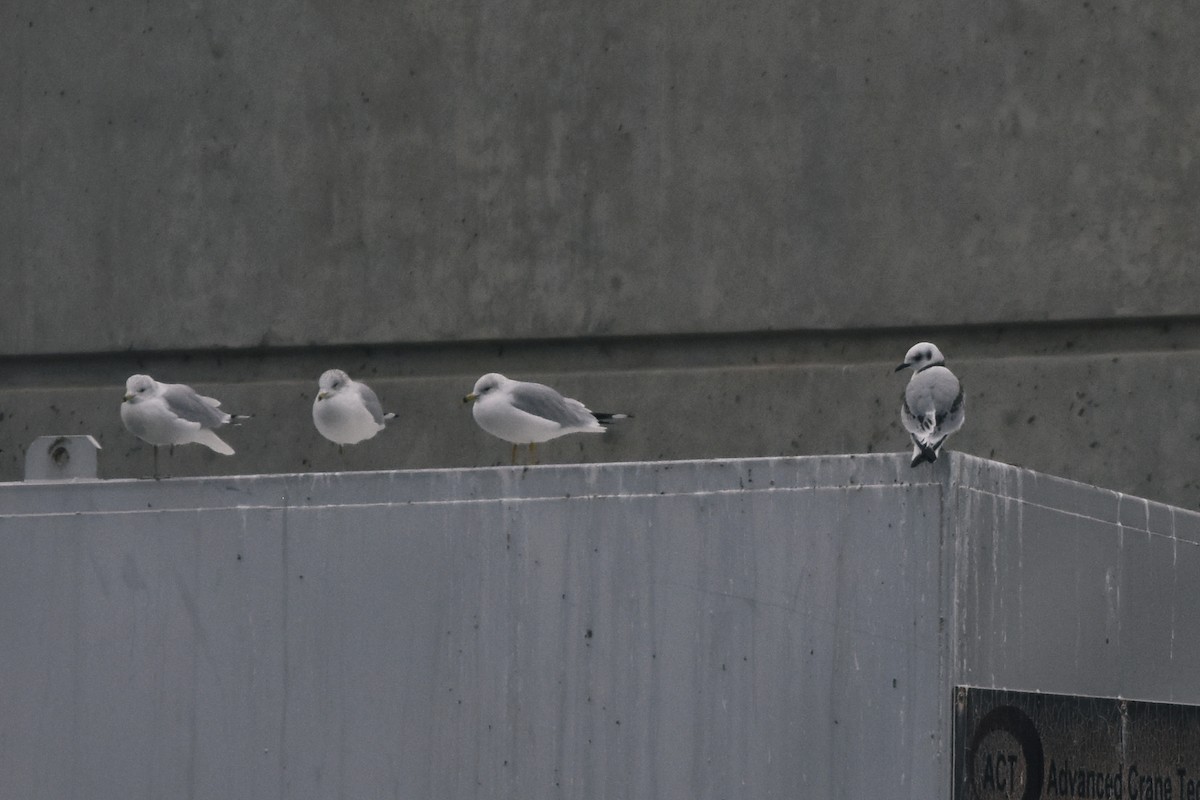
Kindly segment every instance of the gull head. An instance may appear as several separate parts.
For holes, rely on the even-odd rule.
[[[936,345],[928,342],[920,342],[910,348],[901,364],[897,366],[895,371],[899,371],[909,367],[914,367],[917,372],[934,365],[944,364],[945,358]]]
[[[339,369],[330,369],[323,373],[319,380],[319,391],[317,396],[317,400],[324,400],[345,388],[350,382],[349,376],[343,371]]]
[[[469,403],[478,400],[499,389],[503,384],[509,382],[506,377],[497,373],[489,373],[479,378],[475,384],[472,392],[463,398],[463,403]]]
[[[158,391],[158,384],[153,378],[147,375],[137,374],[127,378],[124,402],[136,403],[155,396]]]

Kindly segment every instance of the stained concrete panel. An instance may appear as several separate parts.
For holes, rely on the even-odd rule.
[[[889,791],[924,798],[936,781],[941,738],[937,712],[939,539],[924,535],[941,517],[941,491],[934,482],[903,483],[894,458],[852,462],[742,462],[280,477],[92,484],[93,491],[6,486],[0,540],[5,547],[0,665],[9,676],[0,709],[22,735],[4,791],[27,796],[328,796],[332,794],[441,797],[791,797],[798,789],[833,798]],[[845,751],[869,750],[899,767],[885,779],[836,757]],[[116,494],[103,502],[79,497]]]
[[[1200,685],[1187,665],[1200,655],[1194,642],[1200,604],[1187,579],[1200,567],[1200,535],[1195,514],[1126,495],[1085,489],[1064,481],[1022,482],[1025,473],[1014,470],[1011,476],[998,475],[957,492],[960,538],[958,575],[961,607],[958,670],[965,682],[989,687],[1197,703]]]
[[[511,797],[950,797],[950,702],[957,684],[1200,703],[1194,669],[1198,611],[1187,588],[1200,539],[1197,514],[950,452],[932,468],[913,471],[896,455],[233,477],[0,486],[0,718],[7,720],[0,762],[0,793],[26,797],[290,796]]]

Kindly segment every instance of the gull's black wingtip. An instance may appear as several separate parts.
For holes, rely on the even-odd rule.
[[[634,415],[617,413],[597,412],[590,412],[602,426],[608,426],[621,419],[633,418]]]

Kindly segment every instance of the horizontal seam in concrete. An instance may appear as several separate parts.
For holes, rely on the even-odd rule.
[[[1117,520],[1100,518],[1077,512],[1070,511],[974,487],[960,485],[956,487],[963,490],[1049,511],[1059,514],[1066,515],[1125,529],[1177,542],[1200,546],[1200,542],[1180,537],[1176,534],[1170,535],[1153,531],[1132,525],[1124,524]]]
[[[17,513],[0,515],[0,520],[39,517],[71,517],[142,514],[193,513],[197,511],[269,511],[276,510],[292,512],[340,509],[355,509],[487,504],[506,504],[615,499],[634,499],[676,497],[699,497],[777,493],[821,492],[841,492],[858,489],[904,489],[941,485],[935,482],[923,483],[903,483],[851,484],[836,486],[789,487],[773,487],[750,489],[739,488],[693,491],[616,493],[541,496],[535,497],[496,497],[435,500],[400,500],[384,502],[307,505],[282,505],[270,504],[159,508]]]
[[[891,365],[916,338],[955,342],[959,349],[949,353],[952,361],[1059,358],[1076,358],[1200,352],[1200,316],[1184,316],[1002,322],[942,326],[764,330],[513,339],[409,342],[351,343],[331,345],[193,349],[0,354],[0,366],[10,367],[27,380],[16,384],[82,388],[113,385],[107,377],[116,371],[122,378],[145,362],[185,362],[195,377],[187,382],[222,384],[221,373],[244,362],[272,362],[299,366],[331,361],[370,361],[387,366],[379,376],[394,379],[448,378],[475,375],[478,363],[503,360],[511,371],[550,377],[612,372],[722,370],[738,367],[794,365],[799,367]],[[1160,347],[1125,349],[1125,342],[1139,342],[1138,332],[1166,336]],[[1039,352],[1035,345],[1065,338],[1069,341],[1055,352]],[[74,379],[43,381],[46,370]],[[560,368],[565,359],[569,363],[587,363],[587,367]],[[83,366],[96,379],[79,381]],[[261,384],[287,383],[283,375]],[[295,380],[315,382],[315,375],[306,375]],[[580,353],[595,353],[581,362]],[[878,357],[894,350],[897,356]]]
[[[735,359],[713,363],[690,364],[686,363],[610,364],[596,363],[585,369],[565,369],[534,366],[504,371],[516,377],[553,383],[578,377],[651,374],[670,375],[724,375],[732,372],[769,374],[787,370],[821,373],[850,370],[878,371],[884,381],[894,370],[896,358],[848,358],[843,361],[799,357],[794,359],[771,359],[749,364]],[[1193,359],[1200,351],[1199,346],[1186,348],[1149,348],[1092,352],[1069,351],[1049,353],[1027,352],[986,353],[959,352],[950,357],[951,364],[970,365],[1000,362],[1109,363],[1115,358],[1170,358]],[[232,381],[219,379],[215,373],[204,374],[186,382],[203,392],[231,386],[283,389],[302,384],[315,386],[315,378],[309,374],[259,379],[241,377]],[[423,372],[409,374],[381,373],[361,377],[371,383],[385,384],[463,379],[462,391],[466,392],[477,373],[471,370],[441,373]],[[19,384],[5,391],[34,394],[105,390],[121,385],[122,380],[113,380],[72,383]],[[446,402],[447,406],[461,406],[461,396],[456,388]],[[0,367],[5,360],[0,356]]]
[[[154,480],[157,484],[166,481],[179,482],[215,482],[227,485],[249,479],[274,481],[336,479],[347,475],[392,476],[460,475],[466,473],[500,473],[521,474],[532,471],[575,471],[584,469],[615,473],[627,467],[650,468],[655,474],[673,472],[697,466],[708,469],[714,466],[726,466],[736,468],[779,467],[794,468],[798,464],[809,462],[850,460],[864,463],[889,457],[907,456],[907,450],[890,453],[819,454],[799,456],[775,456],[688,458],[656,461],[621,461],[503,466],[449,467],[432,467],[428,468],[270,473],[250,473],[217,477],[197,476],[158,479],[140,478],[121,478],[103,479],[87,482],[109,485],[129,485]],[[30,483],[22,481],[0,482],[0,489],[6,486],[22,486]],[[935,484],[939,481],[928,480],[921,483]],[[972,459],[985,460],[975,456],[967,456]]]
[[[1076,328],[1093,330],[1097,327],[1116,329],[1200,326],[1200,315],[1194,314],[1153,315],[1003,320],[928,325],[915,323],[872,326],[791,327],[750,329],[732,328],[706,331],[636,332],[607,335],[596,335],[426,340],[365,340],[324,344],[294,344],[202,347],[197,349],[156,349],[77,351],[42,354],[4,354],[0,358],[62,358],[108,356],[149,357],[208,354],[221,356],[317,353],[398,349],[423,350],[521,348],[526,347],[618,347],[648,343],[685,344],[741,340],[752,341],[825,338],[864,339],[908,335],[915,330],[931,336],[961,331],[974,332],[1001,330],[1008,332],[1064,331]]]
[[[1107,695],[1100,695],[1081,692],[1066,694],[1059,692],[1046,692],[1034,686],[1023,687],[1019,685],[1010,685],[1006,684],[1001,686],[965,682],[955,684],[955,688],[977,689],[1031,693],[1045,695],[1049,697],[1062,697],[1107,700],[1117,699],[1149,704],[1177,707],[1181,705],[1200,707],[1195,704],[1159,699],[1148,699],[1142,695],[1131,695],[1119,694],[1115,696]]]

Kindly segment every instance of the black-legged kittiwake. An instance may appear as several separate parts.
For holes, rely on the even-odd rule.
[[[312,408],[312,417],[317,430],[327,439],[339,445],[355,444],[373,437],[386,427],[387,421],[396,417],[396,413],[384,413],[380,402],[374,391],[366,384],[353,380],[341,369],[332,369],[323,373],[319,380],[319,390]]]
[[[965,407],[963,391],[959,380],[945,365],[945,358],[936,345],[922,341],[911,348],[896,371],[911,367],[915,370],[902,397],[901,419],[904,427],[910,434],[914,446],[911,466],[915,467],[924,462],[933,462],[947,437],[960,429],[965,419]]]
[[[629,415],[593,412],[577,400],[565,397],[555,390],[543,384],[511,380],[497,373],[489,373],[479,378],[472,392],[464,397],[464,403],[474,402],[472,412],[475,420],[483,430],[512,444],[512,463],[516,462],[517,446],[528,443],[531,460],[536,463],[535,445],[570,433],[603,433],[612,422]]]

